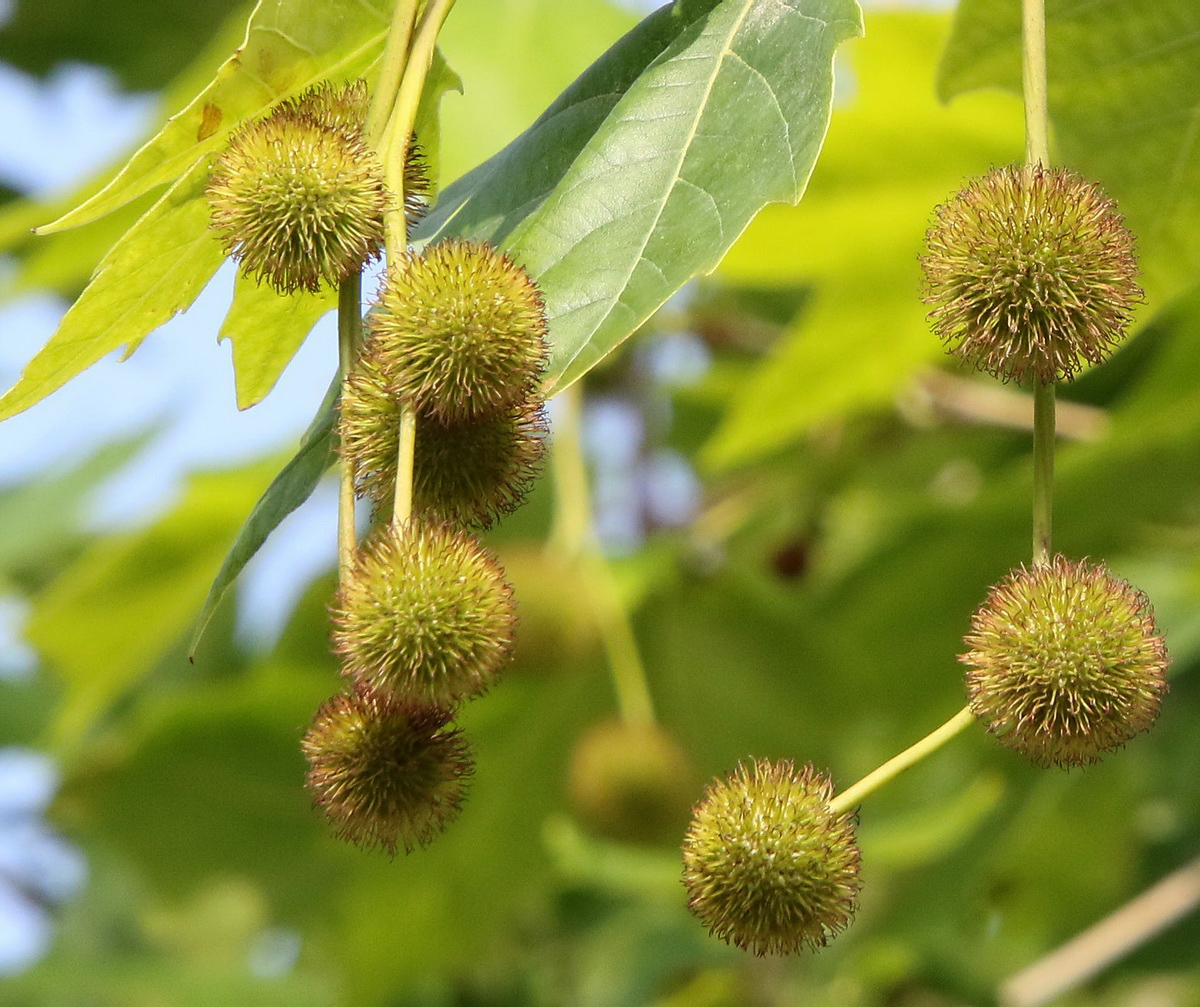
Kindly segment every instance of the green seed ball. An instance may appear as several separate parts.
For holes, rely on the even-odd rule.
[[[332,615],[334,648],[341,658],[343,674],[383,695],[410,702],[449,708],[488,689],[511,654],[516,616],[512,592],[495,557],[466,533],[446,526],[414,521],[398,531],[390,525],[381,527],[365,541],[336,596]]]
[[[546,362],[546,321],[541,294],[527,273],[501,253],[484,244],[453,240],[426,247],[421,254],[409,254],[388,271],[368,320],[380,362],[395,392],[421,412],[451,424],[493,417],[532,395]]]
[[[447,711],[398,702],[357,686],[352,692],[333,697],[322,705],[301,745],[310,767],[305,781],[338,837],[367,848],[380,846],[393,856],[400,846],[408,852],[431,841],[458,813],[473,766],[470,751],[459,731],[450,727]]]
[[[695,810],[683,843],[684,883],[689,893],[689,907],[716,937],[759,955],[784,954],[821,946],[850,923],[856,908],[860,854],[855,837],[853,815],[833,813],[828,806],[834,790],[830,779],[809,765],[799,770],[788,759],[775,763],[763,760],[748,766],[740,765],[731,777],[714,781]]]
[[[973,616],[965,641],[970,650],[959,659],[967,666],[966,683],[972,711],[1002,743],[1042,766],[1077,766],[1091,763],[1154,725],[1166,690],[1167,653],[1146,595],[1111,575],[1104,565],[1070,561],[1059,554],[1048,564],[1015,570],[991,589],[986,600]]]
[[[1071,379],[1086,364],[1096,364],[1107,358],[1123,337],[1142,292],[1136,282],[1137,268],[1133,235],[1125,228],[1113,202],[1095,185],[1071,173],[1037,165],[1003,167],[973,181],[935,211],[937,219],[927,235],[927,253],[922,259],[931,325],[953,355],[969,365],[1007,380],[1048,382]]]
[[[339,86],[327,81],[318,83],[304,92],[280,103],[271,111],[273,117],[307,117],[324,128],[344,133],[352,138],[361,139],[369,103],[368,89],[364,80],[358,79]]]
[[[324,284],[336,285],[380,253],[384,236],[383,215],[389,204],[380,168],[364,142],[345,132],[324,127],[306,115],[274,114],[237,130],[214,164],[207,189],[213,226],[245,273],[287,295],[298,290],[316,291]]]
[[[515,510],[523,501],[542,467],[548,433],[544,407],[536,400],[524,400],[482,420],[451,423],[431,414],[418,415],[414,456],[414,507],[419,514],[460,526],[487,529],[501,517]],[[347,382],[342,399],[339,433],[342,450],[353,466],[357,494],[373,499],[378,515],[390,514],[394,486],[401,414],[400,400],[390,391],[386,377],[368,352]]]
[[[687,822],[693,793],[693,772],[687,756],[674,737],[656,725],[606,721],[592,727],[575,745],[569,767],[569,786],[572,805],[579,819],[600,835],[630,843],[653,843],[670,837],[674,842]]]

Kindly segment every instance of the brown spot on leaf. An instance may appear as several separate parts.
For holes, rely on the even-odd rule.
[[[223,117],[221,109],[213,103],[206,103],[203,108],[201,124],[197,132],[197,142],[201,142],[214,134],[219,127]]]

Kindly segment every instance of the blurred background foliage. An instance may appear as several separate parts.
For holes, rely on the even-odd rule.
[[[957,13],[867,7],[867,36],[842,47],[833,125],[804,202],[763,211],[714,275],[689,287],[584,383],[585,439],[612,582],[556,548],[552,478],[491,539],[515,581],[523,617],[518,658],[502,686],[462,717],[477,750],[478,770],[463,816],[429,849],[392,861],[334,843],[308,804],[298,743],[317,703],[338,687],[325,629],[332,570],[309,583],[280,637],[263,647],[236,631],[236,598],[222,604],[193,664],[185,659],[192,622],[225,551],[280,459],[194,475],[178,502],[147,525],[105,535],[88,529],[80,502],[145,446],[142,438],[114,444],[68,471],[0,489],[0,586],[31,606],[24,635],[38,655],[35,673],[0,680],[0,743],[51,753],[62,778],[47,819],[86,860],[87,882],[68,898],[26,891],[53,916],[56,938],[43,961],[0,982],[0,1003],[22,1007],[576,1005],[912,1007],[995,1001],[1001,983],[1197,855],[1200,841],[1200,349],[1200,160],[1194,147],[1200,16],[1193,0],[1051,5],[1052,112],[1062,161],[1108,186],[1137,230],[1150,294],[1133,339],[1110,361],[1064,390],[1055,533],[1061,551],[1103,559],[1152,595],[1173,657],[1171,689],[1159,726],[1095,768],[1068,773],[1036,771],[974,730],[867,802],[861,814],[864,889],[858,921],[821,955],[757,961],[709,939],[684,908],[677,843],[704,781],[749,756],[813,760],[845,787],[961,707],[960,636],[987,586],[1029,555],[1029,398],[1020,390],[952,369],[922,319],[917,258],[932,208],[971,175],[1023,156],[1014,2],[964,0]],[[459,0],[443,46],[466,91],[443,102],[441,175],[447,182],[502,146],[637,17],[602,0]],[[107,4],[103,18],[78,0],[20,0],[0,39],[0,57],[38,74],[67,59],[106,65],[125,88],[161,91],[164,113],[209,76],[245,23],[245,3]],[[628,612],[660,720],[687,758],[657,760],[660,828],[623,828],[580,781],[642,771],[596,751],[597,726],[616,716],[605,646],[613,599]],[[1060,1000],[1077,1005],[1200,1005],[1200,920],[1191,915]],[[13,198],[0,209],[0,234],[18,278],[4,290],[75,293],[138,205],[78,232],[30,242],[23,233],[63,207]]]

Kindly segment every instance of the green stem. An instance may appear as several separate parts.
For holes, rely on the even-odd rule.
[[[655,717],[645,669],[628,616],[610,567],[601,553],[595,538],[590,506],[586,464],[583,456],[580,419],[582,400],[579,384],[575,384],[559,394],[557,401],[560,408],[556,411],[552,459],[556,493],[555,519],[551,540],[562,555],[575,559],[589,587],[594,617],[602,639],[612,676],[620,717],[626,724],[652,724]]]
[[[863,799],[892,780],[904,771],[934,752],[975,722],[976,718],[968,706],[958,712],[944,724],[922,739],[885,763],[831,800],[828,807],[832,813],[839,814],[849,811],[861,803]]]
[[[361,312],[361,274],[356,272],[344,280],[339,287],[338,316],[339,348],[339,380],[342,390],[357,357],[361,340],[362,319]],[[340,465],[338,521],[338,561],[339,581],[343,583],[352,565],[357,543],[355,516],[355,500],[354,473],[350,459],[343,454]]]
[[[1044,0],[1022,0],[1023,84],[1026,132],[1026,163],[1030,166],[1040,163],[1046,166],[1050,165],[1049,142],[1049,123],[1047,93],[1047,72],[1045,10]]]
[[[407,228],[404,213],[404,169],[428,72],[432,65],[438,35],[456,0],[429,0],[415,30],[394,105],[384,131],[381,147],[383,157],[386,183],[398,203],[399,210],[387,216],[385,240],[389,263],[396,261],[407,249]]]
[[[418,0],[396,0],[379,76],[370,104],[365,129],[368,142],[377,149],[382,141],[386,125],[391,115],[397,93],[408,59],[408,53],[417,16]]]
[[[1045,12],[1044,0],[1022,0],[1023,91],[1026,129],[1026,166],[1050,165]],[[1035,565],[1048,564],[1051,553],[1053,488],[1055,438],[1055,383],[1038,381],[1034,390],[1033,495],[1033,560]]]
[[[401,414],[397,460],[397,474],[395,486],[392,519],[392,527],[401,534],[412,513],[413,505],[413,465],[415,449],[416,427],[416,415],[414,410],[406,407]]]
[[[1036,565],[1048,564],[1051,554],[1055,435],[1056,387],[1053,382],[1046,383],[1038,381],[1034,390],[1033,487],[1033,560]]]

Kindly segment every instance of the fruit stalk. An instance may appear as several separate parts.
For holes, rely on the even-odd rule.
[[[832,799],[829,804],[829,811],[835,815],[852,810],[866,797],[888,783],[904,771],[934,752],[975,722],[976,718],[968,705],[962,709],[941,726],[922,739],[889,760]]]
[[[1039,165],[1050,167],[1045,10],[1044,0],[1022,0],[1023,93],[1026,131],[1026,164],[1029,169]],[[1033,484],[1033,561],[1037,566],[1048,563],[1052,554],[1051,544],[1055,437],[1055,383],[1035,378],[1034,399]]]

